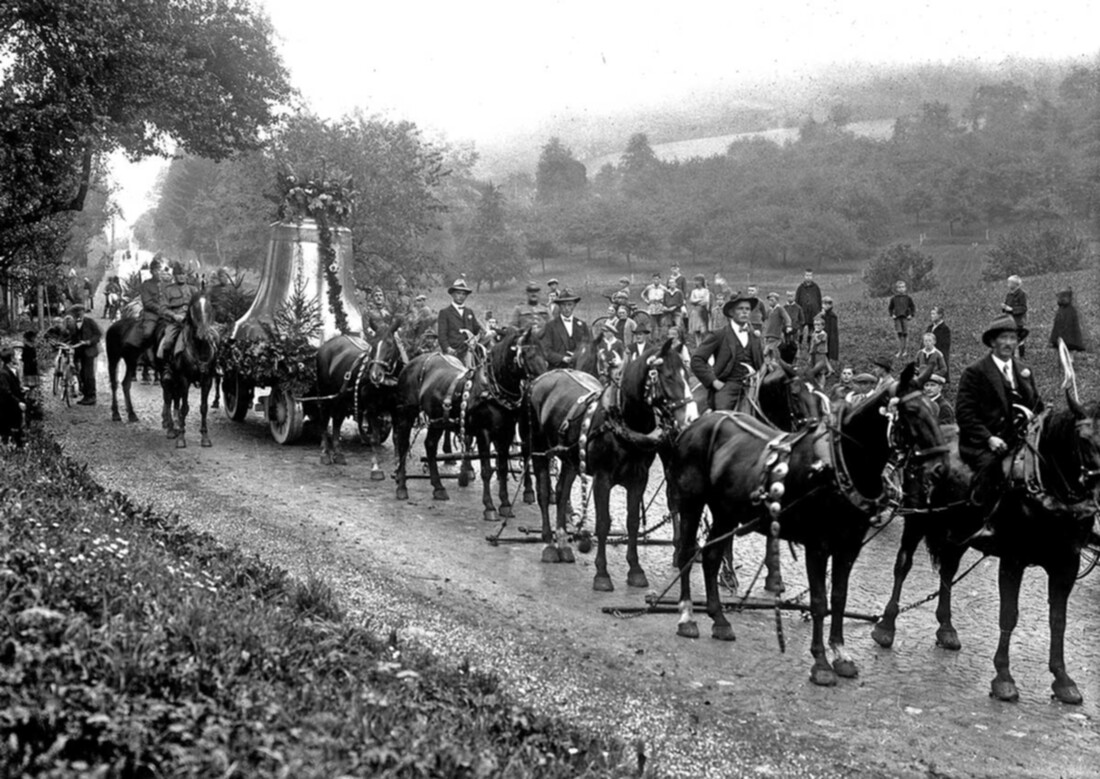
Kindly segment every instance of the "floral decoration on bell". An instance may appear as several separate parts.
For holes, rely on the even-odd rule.
[[[356,193],[350,177],[335,174],[326,175],[323,166],[320,175],[304,178],[286,170],[276,177],[280,199],[278,214],[281,221],[300,221],[309,217],[317,223],[320,259],[325,271],[329,307],[335,318],[337,327],[342,334],[348,334],[350,328],[343,305],[342,286],[339,277],[336,250],[332,242],[332,229],[344,224],[351,214]]]

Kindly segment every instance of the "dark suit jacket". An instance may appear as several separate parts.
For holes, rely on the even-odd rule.
[[[931,333],[936,337],[936,347],[943,355],[947,368],[948,374],[944,378],[950,380],[950,361],[951,339],[951,330],[945,322],[941,322],[937,325],[929,324],[925,331]]]
[[[735,355],[739,345],[736,335],[731,327],[727,326],[718,331],[709,333],[693,354],[690,363],[692,372],[706,388],[711,389],[715,378],[724,382],[734,381],[741,382],[748,376],[741,362],[749,362],[757,371],[763,364],[763,350],[761,339],[750,329],[748,337],[748,359],[736,360]],[[710,366],[709,359],[714,356],[714,365]]]
[[[1011,313],[1017,326],[1021,327],[1026,325],[1026,315],[1028,310],[1027,297],[1023,289],[1019,289],[1006,293],[1004,305],[1011,308]]]
[[[440,349],[445,352],[450,349],[460,356],[465,355],[467,339],[460,331],[463,327],[475,334],[480,334],[482,329],[470,307],[465,306],[461,317],[453,305],[449,305],[439,311],[437,322],[437,332]]]
[[[565,352],[575,352],[581,343],[591,340],[591,335],[587,324],[574,316],[573,338],[569,337],[560,315],[551,319],[545,328],[542,341],[550,369],[573,367],[564,362]]]
[[[78,357],[85,356],[96,356],[98,353],[98,344],[102,337],[102,330],[94,320],[86,315],[81,322],[81,326],[72,332],[70,343],[75,344],[83,341],[87,341],[89,345],[74,351],[74,356]]]
[[[1013,423],[1013,411],[1006,382],[994,363],[991,354],[964,368],[960,379],[955,408],[959,431],[960,456],[970,463],[978,453],[988,449],[989,437],[996,435],[1011,446],[1019,442]],[[1036,413],[1042,410],[1043,404],[1029,370],[1027,378],[1021,375],[1023,367],[1015,357],[1013,363],[1014,382],[1020,397],[1019,403]]]

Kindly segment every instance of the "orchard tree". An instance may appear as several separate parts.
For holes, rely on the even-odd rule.
[[[247,0],[5,0],[0,11],[0,256],[11,252],[14,242],[27,239],[28,227],[83,208],[93,182],[97,161],[119,148],[133,160],[182,151],[221,159],[239,150],[257,148],[275,118],[276,108],[291,96],[287,73],[276,52],[270,21]]]
[[[479,289],[482,282],[488,282],[491,291],[495,284],[526,276],[527,266],[518,242],[506,223],[503,192],[500,188],[489,183],[484,186],[473,220],[462,239],[459,260],[460,265],[465,269],[467,277],[473,280]]]
[[[543,148],[536,168],[536,198],[539,203],[560,203],[582,196],[587,188],[587,175],[585,166],[576,159],[570,149],[564,146],[559,138],[553,136]]]
[[[863,279],[868,288],[869,297],[884,297],[893,294],[897,281],[906,281],[909,291],[913,293],[936,286],[933,258],[913,248],[908,244],[896,244],[879,253],[864,270]]]

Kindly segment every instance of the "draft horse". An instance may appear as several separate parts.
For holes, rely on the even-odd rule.
[[[346,417],[354,419],[372,452],[371,480],[381,480],[385,478],[378,462],[378,452],[391,421],[396,403],[397,377],[408,362],[407,354],[397,332],[404,322],[399,318],[366,341],[344,335],[334,337],[322,344],[317,354],[317,393],[323,398],[318,402],[323,432],[321,446],[321,464],[346,464],[346,458],[340,450],[340,431]]]
[[[121,383],[129,422],[137,422],[139,418],[134,411],[130,392],[131,386],[138,372],[139,362],[144,356],[150,365],[154,361],[151,353],[163,330],[158,326],[154,338],[138,347],[133,346],[126,341],[132,329],[140,326],[140,320],[136,318],[126,318],[113,322],[108,328],[104,336],[108,362],[108,375],[111,387],[112,399],[111,409],[113,421],[122,421],[117,398],[117,391],[119,386],[118,373],[118,366],[121,361],[125,366],[125,372]]]
[[[412,430],[421,414],[426,421],[425,449],[434,500],[448,500],[449,496],[440,478],[437,454],[439,441],[445,431],[458,432],[460,442],[476,441],[483,485],[483,519],[496,522],[497,508],[493,501],[490,485],[492,472],[491,447],[496,449],[496,466],[499,489],[500,515],[509,519],[514,516],[508,488],[509,458],[518,418],[523,405],[527,382],[546,371],[548,367],[538,328],[523,330],[509,329],[489,350],[482,365],[469,369],[453,357],[434,352],[414,357],[398,376],[394,420],[394,437],[398,464],[396,474],[398,500],[407,500],[406,467]],[[530,477],[524,473],[525,483]],[[525,492],[532,492],[527,484]]]
[[[554,370],[533,381],[530,388],[531,456],[536,477],[538,500],[542,516],[543,562],[575,562],[567,531],[568,497],[577,474],[592,476],[592,498],[595,506],[597,547],[594,589],[602,592],[614,590],[607,568],[606,547],[611,525],[609,499],[612,486],[624,486],[627,492],[628,586],[648,587],[648,581],[638,559],[637,546],[641,507],[650,468],[662,442],[689,424],[699,415],[688,385],[687,369],[670,339],[625,362],[620,383],[605,387],[588,373],[567,369]],[[550,516],[550,456],[559,456],[561,463],[557,492],[557,532],[551,532]]]
[[[722,610],[717,582],[725,538],[752,531],[804,545],[813,624],[811,682],[820,685],[835,685],[838,677],[856,677],[859,669],[844,648],[843,623],[850,572],[861,548],[873,514],[886,493],[882,475],[889,462],[913,474],[912,489],[921,491],[916,500],[927,500],[933,486],[946,470],[947,450],[931,404],[921,393],[922,377],[914,378],[915,368],[911,363],[898,380],[856,406],[841,406],[835,419],[788,433],[739,412],[711,412],[683,432],[677,442],[675,467],[681,499],[682,542],[678,560],[681,572],[679,636],[698,638],[691,596],[691,566],[698,551],[697,538],[703,507],[710,508],[712,520],[706,545],[701,550],[706,593],[706,610],[713,621],[712,637],[730,642],[736,637]],[[823,619],[832,611],[829,642],[835,658],[831,666],[826,659]],[[826,593],[826,569],[832,557],[831,600]]]
[[[220,341],[208,295],[204,289],[192,295],[182,327],[174,347],[162,366],[161,382],[163,397],[162,423],[169,439],[175,438],[177,448],[186,448],[185,423],[189,408],[188,398],[191,385],[198,384],[200,388],[200,424],[201,446],[208,447],[212,445],[208,432],[209,395],[216,373],[217,355]],[[129,405],[128,392],[125,397]]]
[[[1050,634],[1049,662],[1054,697],[1066,704],[1080,704],[1084,698],[1065,669],[1064,646],[1068,599],[1077,578],[1083,547],[1100,542],[1092,530],[1100,485],[1100,405],[1086,408],[1067,393],[1068,409],[1033,419],[1025,444],[1010,461],[1015,472],[1011,485],[995,507],[997,533],[990,542],[973,544],[980,552],[999,557],[1000,637],[994,660],[996,675],[991,684],[991,696],[1003,701],[1018,701],[1019,693],[1010,671],[1009,653],[1011,637],[1017,623],[1019,592],[1025,568],[1038,565],[1047,572]],[[951,618],[952,585],[969,539],[982,525],[983,515],[970,501],[970,471],[958,457],[956,437],[953,444],[949,477],[935,490],[930,508],[903,508],[904,530],[894,569],[894,584],[890,599],[871,635],[881,647],[893,646],[902,587],[912,565],[913,555],[922,538],[939,569],[940,585],[936,615],[939,625],[936,634],[937,645],[950,651],[962,648]]]

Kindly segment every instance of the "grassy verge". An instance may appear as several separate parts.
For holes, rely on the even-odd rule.
[[[295,581],[282,571],[219,546],[212,538],[134,505],[124,495],[104,490],[38,431],[24,452],[0,451],[0,775],[193,776],[527,776],[630,775],[636,761],[619,745],[509,704],[492,677],[452,668],[349,623],[325,583]]]

